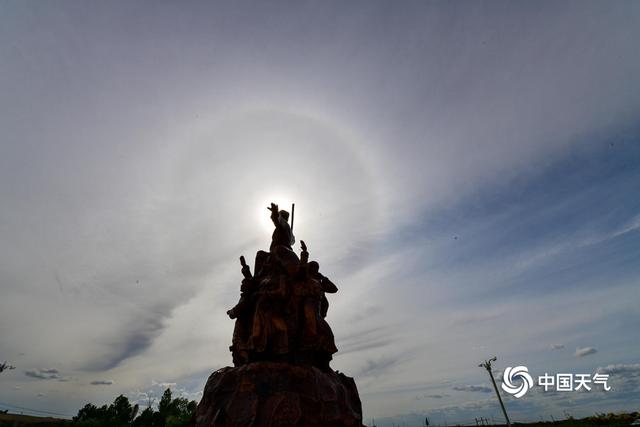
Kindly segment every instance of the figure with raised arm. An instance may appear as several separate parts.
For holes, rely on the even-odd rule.
[[[315,261],[308,262],[309,254],[305,243],[301,241],[302,248],[299,278],[294,289],[294,295],[301,300],[298,304],[301,308],[299,316],[302,326],[299,339],[300,349],[305,359],[305,354],[311,354],[311,362],[322,369],[328,369],[332,354],[337,352],[334,336],[328,323],[324,320],[328,309],[328,302],[324,293],[337,293],[337,287],[326,277],[319,272],[319,264]]]
[[[290,226],[288,222],[289,214],[286,210],[279,210],[278,205],[271,202],[271,206],[267,208],[271,211],[271,218],[275,226],[275,229],[272,236],[272,240],[270,248],[271,252],[277,246],[283,246],[291,250],[295,240]]]
[[[240,256],[240,262],[242,267],[241,271],[244,277],[241,286],[241,294],[239,302],[231,309],[227,311],[227,315],[232,319],[236,319],[232,340],[231,349],[234,366],[239,366],[249,362],[247,343],[251,334],[253,324],[255,307],[255,295],[258,285],[257,281],[252,275],[249,267],[246,263],[244,256]]]

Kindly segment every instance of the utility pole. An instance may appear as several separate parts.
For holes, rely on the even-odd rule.
[[[509,419],[504,405],[500,394],[493,376],[491,363],[496,361],[498,357],[494,357],[479,364],[478,366],[486,369],[489,374],[495,390],[500,404],[506,420],[507,427],[512,427]]]

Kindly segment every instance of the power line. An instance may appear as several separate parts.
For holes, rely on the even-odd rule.
[[[61,416],[68,417],[70,418],[74,416],[72,415],[64,414],[50,411],[33,409],[34,408],[30,408],[14,405],[9,404],[4,402],[0,402],[0,405],[12,408],[24,410],[37,413],[47,414]]]

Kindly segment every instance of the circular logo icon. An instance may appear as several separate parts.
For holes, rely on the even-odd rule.
[[[518,398],[523,397],[532,386],[533,388],[533,380],[531,376],[528,372],[528,368],[524,366],[517,366],[515,367],[507,367],[504,372],[503,379],[501,386],[504,391]]]

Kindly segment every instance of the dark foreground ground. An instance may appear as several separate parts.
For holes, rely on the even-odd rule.
[[[69,421],[50,417],[39,417],[15,414],[0,414],[0,427],[14,427],[33,426],[44,427],[65,425],[69,426],[73,424]]]
[[[581,419],[576,419],[570,418],[563,420],[552,422],[520,423],[513,423],[514,426],[523,427],[625,427],[631,425],[636,419],[640,419],[640,412],[632,412],[634,413],[608,414],[601,414],[594,416]],[[25,427],[30,426],[43,427],[64,426],[68,427],[73,426],[85,426],[80,423],[75,423],[69,420],[60,419],[49,417],[41,417],[13,414],[0,414],[0,427]],[[490,427],[505,427],[507,426],[497,424]],[[406,426],[409,427],[421,427],[419,426]]]

